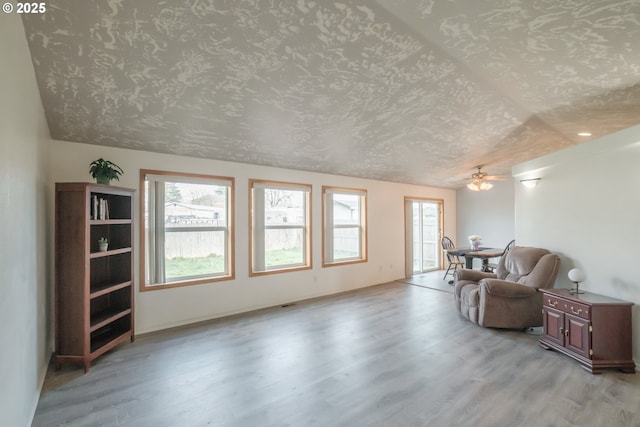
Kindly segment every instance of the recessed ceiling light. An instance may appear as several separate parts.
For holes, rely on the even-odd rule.
[[[587,136],[592,136],[592,133],[588,132],[580,132],[576,135],[580,136],[589,137]]]

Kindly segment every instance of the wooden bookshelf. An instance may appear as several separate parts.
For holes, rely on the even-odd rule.
[[[87,183],[56,183],[55,231],[55,320],[56,324],[55,351],[55,365],[58,370],[62,363],[68,362],[82,365],[87,373],[93,360],[121,343],[134,340],[133,249],[133,198],[135,190],[107,185]],[[100,251],[98,240],[103,237],[109,240],[107,251]],[[103,214],[97,210],[98,201],[103,207]]]

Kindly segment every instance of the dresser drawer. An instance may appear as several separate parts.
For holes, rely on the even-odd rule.
[[[567,301],[567,308],[563,309],[566,312],[585,319],[590,320],[591,316],[590,315],[590,307],[586,305],[578,303],[571,301]]]
[[[590,307],[586,305],[554,296],[553,295],[545,294],[543,297],[543,303],[545,306],[552,307],[563,312],[570,314],[589,320],[590,318]]]
[[[551,295],[545,294],[543,297],[543,305],[546,306],[558,309],[559,310],[564,311],[567,307],[567,305],[568,301]]]

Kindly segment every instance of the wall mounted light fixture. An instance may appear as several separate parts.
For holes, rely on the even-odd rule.
[[[532,188],[536,187],[541,179],[542,178],[532,178],[530,179],[526,179],[520,180],[521,184],[528,188]]]

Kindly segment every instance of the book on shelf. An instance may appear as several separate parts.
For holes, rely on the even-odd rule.
[[[107,212],[108,208],[107,201],[106,199],[100,199],[100,218],[101,220],[105,220],[108,219]]]
[[[91,217],[94,220],[109,220],[109,213],[108,200],[101,198],[96,197],[98,196],[93,196],[93,201],[92,205],[93,207]]]
[[[92,198],[92,206],[91,219],[96,220],[99,218],[98,208],[99,206],[98,197],[95,195],[93,195]]]

